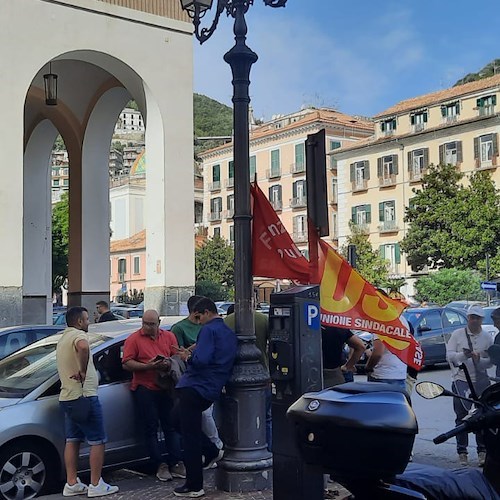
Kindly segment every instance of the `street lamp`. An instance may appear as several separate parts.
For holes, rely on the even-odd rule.
[[[231,67],[233,78],[233,127],[234,131],[233,150],[235,171],[234,178],[235,201],[234,212],[235,262],[235,325],[239,343],[238,353],[231,379],[226,387],[226,394],[223,401],[224,415],[223,425],[226,449],[223,461],[217,469],[216,478],[217,488],[227,491],[255,491],[269,488],[272,483],[272,458],[265,445],[265,390],[269,380],[260,360],[260,353],[255,344],[253,309],[252,299],[253,295],[252,264],[249,153],[249,79],[251,67],[259,58],[246,44],[247,25],[245,15],[254,0],[218,0],[214,19],[210,27],[200,29],[200,20],[212,6],[213,0],[180,0],[181,4],[193,21],[195,37],[202,43],[209,39],[217,27],[220,16],[224,10],[234,19],[235,45],[224,55],[224,59]],[[288,0],[263,0],[266,6],[283,8]]]
[[[58,76],[52,72],[51,67],[51,62],[49,62],[49,72],[43,75],[44,82],[45,100],[46,105],[53,106],[57,105],[57,82]]]

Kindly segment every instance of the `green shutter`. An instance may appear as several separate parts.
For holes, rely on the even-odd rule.
[[[371,223],[371,205],[365,205],[366,216],[366,220],[368,224]]]
[[[400,247],[399,243],[396,243],[395,246],[395,262],[396,264],[400,264],[401,262],[401,256]]]
[[[383,158],[381,157],[377,159],[377,175],[379,178],[382,177],[383,171],[383,164],[382,166]]]
[[[380,245],[379,248],[379,254],[381,258],[385,260],[385,245]]]
[[[493,95],[492,98],[492,105],[496,105],[496,95]]]
[[[441,105],[441,113],[442,117],[446,117],[447,113],[446,108],[447,107],[443,105],[442,107]]]
[[[423,166],[424,168],[428,168],[429,164],[429,148],[424,148],[423,151]]]
[[[305,151],[305,143],[295,144],[295,163],[296,167],[303,167],[304,165]]]
[[[354,182],[355,178],[355,163],[351,163],[350,166],[350,181],[353,182]]]
[[[411,125],[415,125],[415,116],[414,114],[410,116],[410,119]]]
[[[423,119],[424,123],[427,123],[428,119],[428,113],[426,110],[423,114]]]
[[[234,178],[234,161],[230,160],[232,161],[229,161],[228,172],[229,179]]]
[[[351,220],[354,224],[356,223],[357,207],[352,207],[351,212]]]
[[[445,158],[444,151],[445,145],[440,145],[439,148],[439,163],[440,165],[444,165]]]
[[[462,163],[463,161],[462,142],[463,141],[458,141],[456,142],[457,154],[457,163]]]
[[[493,153],[492,151],[493,156],[497,156],[498,154],[498,137],[497,139],[498,134],[496,133],[492,133],[491,135],[493,147]]]
[[[280,175],[280,151],[278,150],[275,150],[271,151],[271,172],[273,176],[277,176]]]
[[[370,178],[370,169],[369,162],[370,161],[366,160],[364,162],[364,178],[365,180],[369,180]]]
[[[459,113],[460,115],[460,104],[458,101],[455,106],[457,116]]]
[[[212,180],[215,184],[215,182],[220,182],[220,165],[214,165],[213,168],[212,175]]]
[[[474,138],[474,157],[475,159],[479,159],[480,158],[479,149],[479,143],[480,139],[481,138],[478,137]]]
[[[379,205],[379,220],[380,222],[384,222],[384,202],[380,202]]]
[[[255,156],[250,156],[249,161],[249,169],[250,179],[252,183],[255,179],[256,169],[256,156],[254,155]]]
[[[478,98],[476,101],[476,106],[479,108],[483,107],[484,102],[483,98]]]
[[[385,122],[381,122],[381,131],[384,132],[386,127],[384,126],[386,125]]]
[[[398,173],[398,155],[392,155],[393,168],[393,172],[396,176]]]

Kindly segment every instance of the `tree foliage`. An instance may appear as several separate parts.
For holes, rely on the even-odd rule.
[[[372,249],[368,234],[361,230],[357,225],[350,223],[351,234],[347,238],[347,243],[339,250],[343,257],[347,259],[348,245],[355,245],[357,257],[356,270],[362,277],[375,286],[380,287],[386,283],[388,276],[388,261],[382,258],[378,252]]]
[[[196,250],[195,257],[196,282],[203,281],[207,281],[222,285],[226,285],[228,288],[232,288],[234,284],[234,252],[231,246],[222,237],[216,236],[207,240],[204,245]]]
[[[52,286],[53,292],[58,293],[66,281],[68,276],[68,259],[69,237],[69,197],[67,192],[62,194],[61,201],[53,206],[52,217]]]
[[[475,73],[470,73],[461,79],[456,82],[454,86],[456,86],[475,81],[490,77],[500,72],[500,59],[495,59],[489,63],[482,68],[479,72]]]
[[[479,273],[472,270],[460,270],[452,268],[440,270],[418,279],[415,285],[416,293],[415,298],[420,301],[434,302],[440,305],[445,305],[451,301],[459,299],[474,300],[481,300],[484,295],[480,288],[480,283],[481,279]]]
[[[223,285],[207,280],[201,280],[196,282],[195,291],[196,295],[204,296],[210,298],[214,301],[224,301],[229,299],[229,294],[227,288]]]
[[[485,171],[479,171],[472,174],[467,185],[462,185],[463,175],[452,165],[431,166],[428,172],[423,178],[421,191],[413,190],[415,195],[406,210],[405,221],[410,223],[409,229],[401,244],[401,248],[406,254],[409,263],[414,270],[422,270],[426,265],[431,269],[448,268],[485,270],[486,253],[490,255],[491,274],[500,272],[497,255],[500,242],[500,198],[489,173]]]

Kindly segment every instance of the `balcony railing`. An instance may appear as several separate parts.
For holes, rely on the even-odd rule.
[[[274,210],[282,210],[282,200],[271,200],[271,202],[270,202]]]
[[[369,233],[370,225],[367,223],[355,223],[356,228],[358,228],[360,232],[367,234]]]
[[[353,181],[352,184],[352,191],[355,192],[359,191],[363,191],[367,190],[367,180],[365,179],[358,179],[360,180]]]
[[[305,231],[295,231],[297,232],[293,232],[292,239],[293,237],[293,241],[297,243],[306,242],[308,238],[307,232]]]
[[[412,131],[413,133],[417,133],[422,131],[425,130],[426,126],[426,124],[424,123],[417,123],[412,126]]]
[[[227,219],[232,219],[234,215],[234,209],[232,209],[224,211],[224,218]]]
[[[450,116],[446,116],[443,118],[443,122],[446,124],[452,124],[457,122],[458,120],[458,115],[452,115]]]
[[[399,231],[399,227],[396,220],[388,220],[380,223],[379,228],[379,232],[381,233],[394,232]]]
[[[479,116],[491,116],[495,114],[494,106],[492,105],[488,106],[485,106],[479,107]]]
[[[221,182],[219,181],[215,181],[209,184],[209,191],[214,192],[212,191],[217,191],[221,189]]]
[[[396,175],[394,174],[389,174],[391,175],[386,175],[382,177],[379,177],[379,185],[382,187],[395,185],[396,183]]]
[[[221,221],[221,211],[216,211],[218,212],[210,212],[208,217],[210,222],[219,221]]]
[[[330,204],[334,205],[337,204],[338,204],[338,194],[336,190],[335,190],[331,193]]]
[[[281,169],[267,169],[266,171],[266,175],[267,179],[279,178],[281,175]]]
[[[234,186],[234,177],[229,177],[231,178],[225,179],[225,187],[228,188],[233,188]]]
[[[303,163],[292,163],[290,166],[290,173],[293,174],[304,173],[305,171],[305,163],[301,162]]]
[[[307,197],[305,196],[301,196],[299,197],[295,197],[290,199],[290,206],[293,208],[302,208],[307,206]]]
[[[420,182],[425,174],[426,173],[426,169],[416,169],[414,168],[409,170],[409,178],[410,182]]]

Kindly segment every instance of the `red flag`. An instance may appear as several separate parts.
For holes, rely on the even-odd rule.
[[[253,229],[252,233],[253,275],[271,278],[276,278],[296,280],[302,283],[309,283],[309,262],[300,252],[265,195],[256,184],[250,187],[253,198]]]
[[[362,277],[332,248],[322,240],[319,240],[319,249],[318,274],[321,278],[320,293],[321,323],[327,326],[334,326],[342,328],[368,331],[377,334],[387,348],[406,364],[418,370],[422,369],[424,356],[421,347],[410,332],[408,323],[400,316],[406,306],[401,301],[393,299],[379,291]]]

